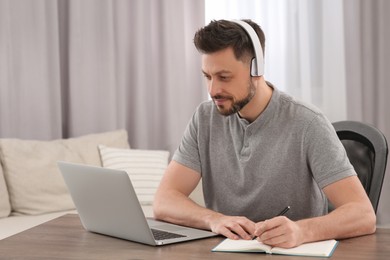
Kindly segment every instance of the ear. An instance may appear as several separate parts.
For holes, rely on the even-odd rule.
[[[263,76],[251,76],[252,83],[256,85],[256,86],[262,82],[260,81],[264,81],[264,80]]]

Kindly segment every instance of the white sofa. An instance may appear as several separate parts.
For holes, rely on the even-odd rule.
[[[102,165],[98,145],[123,149],[123,151],[130,150],[126,130],[120,130],[104,133],[87,135],[75,138],[50,141],[43,141],[12,139],[0,139],[0,240],[67,213],[77,213],[57,166],[57,161],[67,161],[100,166]],[[146,216],[152,216],[152,205],[143,205]]]

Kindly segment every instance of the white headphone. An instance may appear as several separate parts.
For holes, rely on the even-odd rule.
[[[264,73],[264,59],[262,47],[259,39],[257,34],[253,28],[247,23],[243,21],[239,20],[230,20],[233,22],[241,26],[246,32],[250,38],[255,52],[255,56],[252,60],[251,65],[251,76],[262,76]]]

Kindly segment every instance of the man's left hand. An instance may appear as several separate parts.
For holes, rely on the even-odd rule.
[[[290,248],[295,247],[303,243],[303,236],[302,231],[299,225],[295,222],[291,220],[284,216],[279,216],[274,218],[261,222],[256,223],[255,228],[255,235],[257,236],[257,240],[267,245],[281,247],[286,248]]]

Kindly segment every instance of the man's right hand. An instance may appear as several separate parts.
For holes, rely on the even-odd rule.
[[[210,218],[209,223],[211,231],[215,233],[223,235],[228,238],[236,240],[241,239],[249,240],[253,238],[255,229],[255,223],[245,217],[235,216],[227,216],[220,214],[216,214]]]
[[[167,169],[156,193],[153,205],[155,218],[165,221],[180,225],[203,229],[209,229],[215,233],[223,235],[231,239],[252,239],[255,229],[255,223],[244,217],[240,216],[227,216],[201,206],[197,204],[188,197],[195,188],[201,179],[201,175],[194,170],[172,160]],[[178,210],[179,207],[186,210]]]

